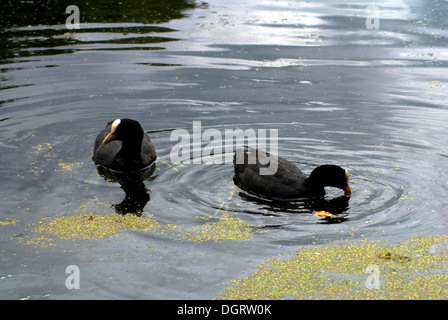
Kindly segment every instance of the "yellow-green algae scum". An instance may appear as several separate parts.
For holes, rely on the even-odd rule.
[[[448,299],[448,236],[429,236],[427,237],[414,237],[396,246],[387,245],[382,242],[365,241],[355,244],[337,244],[328,246],[300,249],[294,257],[286,260],[271,260],[259,266],[258,271],[239,281],[235,280],[233,285],[222,291],[219,299]],[[372,285],[374,277],[378,277],[377,285]]]
[[[27,235],[19,239],[20,243],[45,247],[56,245],[57,239],[86,240],[102,239],[127,230],[149,231],[165,233],[169,230],[176,230],[179,237],[195,242],[232,240],[239,241],[250,239],[255,231],[250,224],[232,214],[227,212],[228,203],[233,195],[235,189],[232,189],[226,201],[222,202],[214,216],[206,217],[200,217],[201,220],[211,220],[201,225],[185,228],[170,224],[162,225],[151,214],[145,213],[141,216],[130,214],[123,215],[115,214],[100,214],[95,212],[99,207],[99,211],[104,212],[104,207],[111,207],[105,203],[98,201],[98,197],[91,199],[72,213],[62,213],[58,215],[44,218],[35,225],[28,225],[26,231]],[[69,173],[75,168],[82,167],[83,163],[57,163],[61,169]],[[51,150],[51,145],[47,143],[42,145],[38,145],[32,148],[41,151],[45,147]],[[0,225],[16,224],[17,220],[0,221]]]
[[[251,238],[254,232],[254,228],[247,222],[239,218],[232,216],[228,213],[224,213],[215,221],[207,222],[201,226],[194,226],[183,232],[188,240],[197,242],[208,241],[212,240],[218,242],[225,240],[233,240],[238,241],[247,240]]]
[[[17,223],[18,221],[14,219],[7,219],[9,220],[1,221],[0,222],[0,226],[13,225]]]
[[[39,225],[32,230],[33,234],[29,239],[21,239],[20,242],[31,245],[48,246],[55,246],[56,239],[69,239],[73,240],[84,239],[101,239],[120,232],[124,230],[130,230],[153,231],[162,229],[161,224],[154,219],[151,215],[145,215],[141,217],[134,215],[104,214],[87,214],[83,213],[75,216],[67,216],[61,215],[49,218],[43,218]],[[166,228],[171,226],[164,226]]]
[[[56,245],[57,239],[78,240],[89,240],[102,239],[127,230],[152,231],[166,234],[168,230],[176,230],[178,237],[195,242],[213,241],[218,242],[226,240],[241,241],[250,239],[256,231],[249,223],[227,212],[225,207],[227,201],[223,202],[213,216],[198,218],[202,220],[211,220],[200,225],[189,227],[183,227],[171,224],[162,225],[150,213],[145,213],[141,216],[130,214],[103,214],[95,213],[97,207],[109,206],[94,197],[87,205],[83,205],[72,214],[62,213],[56,216],[43,218],[36,224],[28,225],[28,230],[32,232],[19,240],[20,243],[45,247]],[[0,224],[6,225],[16,223],[16,220],[8,220]],[[234,194],[232,190],[229,199]]]
[[[164,225],[160,224],[151,214],[145,213],[141,216],[130,214],[123,215],[117,214],[104,214],[82,213],[75,216],[67,216],[61,215],[53,217],[43,218],[38,225],[32,229],[32,236],[27,239],[20,239],[21,243],[46,247],[56,245],[56,239],[70,239],[74,240],[81,239],[102,239],[126,230],[153,231],[164,233],[168,230],[177,230],[179,236],[188,240],[196,242],[211,241],[219,242],[225,240],[229,240],[240,241],[250,239],[254,232],[252,226],[246,222],[238,218],[232,217],[226,213],[219,217],[216,221],[208,222],[203,225],[183,229],[178,226],[170,224]]]

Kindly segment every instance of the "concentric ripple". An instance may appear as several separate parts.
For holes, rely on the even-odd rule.
[[[424,171],[414,170],[412,161],[398,157],[389,149],[402,148],[398,145],[388,146],[380,143],[365,145],[363,150],[343,151],[336,130],[331,136],[322,134],[329,139],[293,137],[291,133],[301,136],[296,130],[290,130],[296,124],[283,124],[281,132],[290,137],[279,137],[279,155],[286,158],[308,174],[317,166],[325,163],[338,164],[350,171],[350,178],[349,182],[353,192],[350,197],[345,197],[340,189],[328,188],[324,201],[312,201],[288,203],[282,203],[259,199],[234,186],[233,181],[233,163],[211,164],[174,164],[169,160],[170,145],[166,143],[158,162],[157,178],[151,184],[152,200],[149,206],[152,210],[169,212],[167,219],[172,219],[190,225],[198,222],[191,218],[216,216],[225,213],[235,214],[251,223],[254,227],[282,235],[283,241],[294,241],[298,236],[314,234],[320,237],[333,239],[342,236],[363,237],[369,234],[376,238],[386,236],[392,238],[403,233],[405,229],[413,232],[419,232],[426,229],[429,222],[436,226],[439,215],[431,210],[431,205],[423,206],[427,210],[422,213],[422,207],[415,205],[427,200],[425,190],[434,189],[434,184],[439,184],[443,193],[443,184],[424,176]],[[319,217],[313,212],[323,210],[336,214],[336,218],[324,219]],[[315,124],[303,124],[301,130],[306,131]],[[214,155],[225,159],[226,153]],[[367,134],[356,141],[365,141]],[[414,182],[418,180],[421,185],[416,188]],[[323,228],[322,224],[330,225]]]

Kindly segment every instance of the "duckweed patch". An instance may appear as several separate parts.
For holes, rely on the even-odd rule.
[[[72,170],[76,169],[80,168],[83,164],[78,162],[74,163],[61,163],[63,162],[57,164],[63,169],[69,171],[74,171]]]
[[[183,232],[183,234],[188,240],[198,242],[208,241],[212,240],[217,242],[225,240],[232,240],[243,241],[251,238],[254,232],[253,227],[247,222],[241,219],[231,215],[226,212],[217,218],[213,217],[215,221],[207,222],[200,226],[193,226],[188,230]]]
[[[270,260],[259,266],[258,271],[239,281],[234,281],[232,285],[221,292],[220,299],[280,299],[284,298],[305,299],[446,299],[448,295],[448,236],[431,236],[429,237],[414,237],[396,246],[387,245],[382,242],[365,241],[361,243],[351,244],[341,244],[319,247],[300,249],[294,257],[286,260]],[[377,286],[370,285],[376,276]],[[371,272],[376,269],[376,273]]]
[[[34,228],[32,237],[27,240],[21,240],[26,244],[31,244],[45,246],[54,246],[54,238],[65,239],[101,239],[125,230],[155,231],[162,228],[161,224],[155,220],[152,216],[148,214],[143,216],[110,214],[111,215],[93,214],[87,214],[83,213],[76,216],[65,216],[61,215],[55,217],[43,218],[39,225]],[[167,227],[172,229],[172,226]]]
[[[125,215],[115,214],[96,214],[87,212],[84,207],[83,212],[75,216],[69,216],[61,215],[54,217],[43,218],[32,230],[32,237],[20,239],[19,242],[31,245],[38,245],[46,247],[55,245],[55,239],[69,239],[73,240],[82,239],[102,239],[112,235],[126,230],[157,231],[163,233],[168,230],[178,229],[178,226],[171,224],[162,225],[149,214],[144,214],[140,216],[129,214]],[[248,222],[225,213],[221,216],[200,226],[194,226],[186,230],[181,230],[179,235],[187,240],[196,242],[232,240],[241,241],[246,240],[251,238],[255,230]]]
[[[13,225],[17,223],[18,221],[19,220],[12,219],[8,219],[4,221],[0,221],[0,226],[11,225]]]

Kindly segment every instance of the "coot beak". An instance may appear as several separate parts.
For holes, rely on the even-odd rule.
[[[344,190],[345,195],[349,195],[351,194],[351,190],[348,184],[347,184],[341,188]]]
[[[109,133],[105,138],[102,143],[103,146],[106,145],[117,138],[116,137],[114,134],[110,133]]]

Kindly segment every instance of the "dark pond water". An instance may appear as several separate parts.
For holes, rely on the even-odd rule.
[[[447,80],[448,68],[446,1],[376,1],[376,7],[367,8],[372,1],[246,1],[212,0],[204,2],[164,1],[128,1],[110,6],[111,1],[79,1],[81,28],[70,30],[65,27],[67,0],[47,7],[26,2],[6,4],[1,14],[0,85],[0,221],[17,220],[15,224],[1,226],[0,297],[9,299],[88,298],[211,299],[233,281],[253,272],[261,261],[293,253],[297,248],[349,239],[402,240],[410,237],[448,233],[447,134],[448,113]],[[30,237],[32,227],[47,217],[77,215],[82,207],[96,214],[116,214],[110,204],[122,202],[125,194],[117,183],[109,183],[99,176],[91,160],[94,137],[110,120],[127,117],[139,120],[150,136],[159,156],[154,180],[144,182],[152,197],[143,209],[161,224],[174,224],[182,229],[205,224],[212,217],[228,213],[262,230],[247,240],[191,241],[172,233],[128,231],[100,240],[54,240],[55,246],[43,247],[22,244],[17,239]],[[169,140],[175,129],[193,130],[193,121],[200,121],[202,130],[215,129],[224,135],[225,129],[278,130],[278,153],[309,173],[317,164],[338,164],[350,171],[351,198],[341,198],[341,190],[329,189],[324,203],[298,203],[286,205],[258,201],[237,189],[233,194],[232,165],[227,159],[228,149],[214,155],[223,161],[217,164],[173,164],[169,154],[178,141]],[[65,286],[67,265],[76,265],[80,268],[81,290],[68,290]],[[313,209],[335,211],[340,216],[330,224],[313,214]],[[191,145],[196,150],[208,144],[204,142]]]

